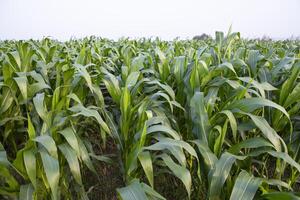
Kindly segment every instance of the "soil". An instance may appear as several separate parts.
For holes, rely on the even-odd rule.
[[[95,161],[94,164],[97,173],[99,177],[99,180],[93,172],[86,170],[83,178],[83,182],[86,183],[85,188],[88,194],[89,200],[118,200],[117,196],[116,189],[124,186],[122,175],[120,171],[120,167],[116,157],[111,157],[113,160],[113,164],[111,164],[99,161]],[[93,149],[96,155],[113,155],[117,155],[118,150],[116,145],[115,145],[114,141],[110,140],[106,141],[106,146],[99,145],[100,140],[95,138],[95,142],[93,145]]]

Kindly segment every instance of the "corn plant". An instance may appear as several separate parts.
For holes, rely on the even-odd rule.
[[[160,199],[208,199],[213,200],[232,199],[300,199],[299,191],[300,159],[299,147],[300,119],[300,43],[296,40],[277,41],[241,38],[240,33],[231,33],[231,27],[227,34],[216,32],[215,37],[202,40],[181,40],[165,41],[158,39],[134,39],[123,38],[116,41],[94,37],[61,42],[47,38],[41,40],[13,41],[0,41],[0,196],[4,199],[89,199],[90,190],[83,178],[89,169],[98,181],[102,181],[102,175],[95,166],[100,161],[104,165],[114,164],[119,170],[122,177],[122,185],[115,189],[115,197],[123,200]],[[95,144],[104,148],[111,144],[107,141],[115,143],[117,147],[114,152],[117,163],[105,154],[95,154]]]

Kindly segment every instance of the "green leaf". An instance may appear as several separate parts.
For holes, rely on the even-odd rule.
[[[161,132],[166,133],[176,140],[180,140],[180,136],[176,131],[171,128],[164,125],[154,125],[147,128],[147,134],[155,133],[157,132]]]
[[[299,173],[300,171],[300,164],[295,161],[294,159],[289,156],[290,155],[284,152],[278,152],[269,150],[265,152],[268,153],[273,156],[277,158],[279,158],[283,160],[287,163],[294,167],[298,170]]]
[[[196,137],[206,143],[208,143],[208,141],[207,137],[210,130],[210,124],[208,119],[208,115],[206,111],[205,105],[204,94],[201,92],[195,92],[195,93],[190,102],[191,118],[192,118],[193,126],[193,132]]]
[[[246,158],[244,157],[238,157],[226,152],[224,153],[223,153],[220,159],[216,162],[215,167],[214,169],[213,167],[209,173],[208,181],[209,179],[209,196],[211,200],[217,200],[222,196],[221,191],[222,188],[226,180],[229,175],[231,168],[233,164],[237,158],[242,160]]]
[[[136,83],[139,77],[140,73],[141,72],[133,72],[131,73],[130,73],[126,80],[126,84],[125,82],[126,87],[128,87],[128,89],[131,89]]]
[[[65,144],[61,144],[58,146],[60,150],[66,159],[68,163],[72,173],[75,179],[78,184],[82,185],[82,181],[81,176],[79,163],[75,152],[68,144],[64,143]]]
[[[51,110],[56,110],[59,102],[60,101],[60,97],[61,87],[57,87],[54,91],[52,97],[52,101]]]
[[[289,190],[292,190],[291,186],[287,183],[277,179],[262,179],[263,181],[264,182],[268,184],[268,185],[272,185],[277,186],[280,188],[280,187],[284,187]]]
[[[237,133],[237,123],[235,118],[232,112],[228,110],[224,110],[219,113],[221,113],[226,115],[229,121],[231,128],[232,133],[233,135],[234,141],[236,141]]]
[[[47,178],[47,181],[51,189],[53,197],[54,200],[58,199],[58,186],[60,177],[59,164],[58,160],[47,153],[43,151],[40,151],[40,156],[41,154],[42,161],[44,168],[45,173]]]
[[[175,140],[168,138],[161,138],[159,141],[154,144],[147,147],[145,147],[145,149],[152,150],[159,150],[168,149],[170,147],[176,146],[182,148],[183,148],[190,154],[196,158],[197,158],[197,156],[196,152],[193,147],[186,142],[181,140]]]
[[[117,79],[115,76],[106,71],[105,74],[105,79],[103,81],[108,91],[114,102],[118,104],[120,103],[121,91],[118,80]]]
[[[83,46],[80,51],[78,57],[77,55],[76,63],[80,64],[80,65],[84,64],[84,60],[86,55],[86,50],[85,46]]]
[[[259,178],[254,177],[253,175],[249,175],[246,171],[241,171],[236,180],[230,197],[230,200],[252,200],[258,188],[262,182],[263,181]]]
[[[173,113],[173,105],[168,95],[164,93],[160,92],[157,92],[151,96],[151,97],[152,100],[156,100],[160,97],[164,98],[169,104],[171,110]]]
[[[153,179],[153,172],[152,161],[151,156],[149,151],[145,151],[143,152],[142,152],[138,154],[138,158],[142,166],[147,178],[149,182],[153,189],[154,186]]]
[[[255,75],[256,77],[257,69],[257,65],[258,61],[259,61],[264,57],[260,54],[259,50],[251,50],[253,49],[249,50],[248,59],[247,58],[247,63],[250,67],[251,71],[254,77]]]
[[[148,199],[141,185],[138,181],[134,181],[129,185],[127,186],[122,188],[118,188],[117,190],[119,197],[120,195],[121,200],[146,200]]]
[[[7,154],[2,144],[1,143],[0,141],[0,165],[2,165],[6,166],[10,165],[10,163],[7,158]]]
[[[265,138],[269,140],[274,146],[277,151],[282,151],[282,147],[281,144],[283,144],[283,149],[285,152],[287,148],[283,140],[282,139],[276,132],[268,123],[265,119],[265,118],[259,116],[253,115],[249,113],[244,113],[246,114],[251,118],[254,123],[261,131]]]
[[[235,74],[237,74],[232,64],[228,62],[226,62],[221,64],[217,67],[220,68],[227,68],[233,72]]]
[[[128,114],[131,103],[131,97],[129,89],[126,87],[122,89],[122,93],[120,102],[121,106],[121,111],[123,115],[127,115]]]
[[[265,99],[265,91],[273,91],[278,89],[276,88],[267,82],[260,83],[257,81],[249,77],[239,77],[239,79],[246,83],[251,84],[256,88],[258,89],[263,99],[264,97]]]
[[[46,121],[47,111],[44,105],[44,98],[45,94],[44,93],[40,93],[38,94],[33,98],[33,102],[36,110],[39,116],[45,121]]]
[[[78,140],[79,147],[80,151],[80,157],[85,164],[89,169],[90,170],[96,174],[97,174],[96,170],[95,170],[94,166],[91,161],[88,151],[86,147],[82,141],[83,140]]]
[[[58,132],[62,135],[63,135],[63,136],[69,144],[75,151],[77,155],[80,155],[80,151],[77,138],[74,131],[71,127],[68,127]]]
[[[19,198],[21,200],[33,200],[34,198],[33,193],[34,195],[34,189],[31,184],[26,184],[28,185],[21,185],[20,189]]]
[[[67,97],[71,99],[80,104],[82,104],[82,102],[81,101],[75,93],[72,93],[67,96]]]
[[[149,199],[153,199],[166,200],[165,198],[158,193],[152,188],[147,185],[148,184],[142,183],[141,184],[143,189],[147,195],[147,196],[154,197]]]
[[[269,193],[263,194],[260,199],[267,200],[300,200],[300,197],[291,192],[271,192]]]
[[[48,135],[43,135],[36,137],[36,138],[32,140],[35,141],[39,143],[44,147],[45,147],[47,151],[48,151],[50,155],[57,159],[58,157],[57,152],[57,148],[55,142],[52,137],[51,137]]]
[[[173,161],[171,157],[166,154],[163,154],[159,156],[163,159],[164,162],[167,166],[174,174],[177,177],[181,180],[185,187],[188,194],[189,199],[190,198],[191,192],[191,183],[192,185],[191,175],[189,171],[189,170],[184,167],[177,164]]]
[[[85,107],[81,104],[78,104],[68,109],[73,112],[74,112],[73,116],[77,116],[82,115],[86,117],[92,117],[97,120],[97,121],[101,127],[106,133],[110,134],[110,130],[107,125],[102,118],[98,111],[93,109],[92,107],[87,108]]]
[[[74,66],[76,70],[76,72],[78,75],[83,77],[87,84],[91,92],[93,92],[92,81],[91,77],[88,71],[87,72],[87,68],[90,66],[92,66],[95,64],[89,64],[85,66],[82,65],[78,63],[75,63]]]
[[[228,122],[228,121],[227,119],[224,123],[223,127],[222,128],[218,125],[216,126],[218,131],[219,131],[219,134],[215,141],[214,146],[214,153],[218,156],[220,156],[222,149],[222,147],[224,143],[227,132]]]
[[[288,120],[289,119],[289,115],[283,107],[267,99],[256,97],[252,98],[246,98],[235,101],[229,105],[225,108],[231,110],[238,109],[244,112],[250,113],[259,108],[266,106],[272,107],[277,109],[287,116]]]
[[[23,77],[15,77],[14,79],[16,82],[19,88],[24,100],[28,99],[27,98],[27,77],[25,76],[21,76]]]
[[[299,101],[300,97],[300,84],[299,82],[288,96],[284,103],[284,107],[286,108],[290,106],[292,104],[296,102],[299,102],[300,100]]]
[[[244,148],[252,148],[267,147],[274,147],[271,143],[260,137],[255,137],[253,138],[247,139],[232,146],[228,151],[233,154],[238,154],[241,149]]]
[[[36,166],[36,159],[34,151],[31,149],[24,151],[23,155],[24,163],[28,176],[31,182],[35,189],[36,187],[37,189],[36,178],[37,171]]]
[[[29,138],[30,139],[34,139],[36,136],[35,128],[34,127],[31,120],[29,113],[27,113],[27,123],[28,127],[27,130]]]
[[[174,91],[169,85],[165,84],[163,84],[157,80],[153,80],[146,83],[149,84],[156,84],[167,92],[167,94],[172,98],[170,99],[175,99],[175,95]]]
[[[193,140],[195,141],[191,141],[196,144],[203,158],[205,163],[209,170],[213,169],[215,166],[215,165],[218,160],[218,159],[215,155],[210,149],[207,144],[200,140]]]
[[[114,161],[109,157],[105,155],[96,155],[92,153],[89,153],[90,157],[91,157],[99,161],[100,161],[110,164],[114,164]]]
[[[280,92],[279,102],[282,106],[286,100],[287,100],[290,93],[291,93],[295,83],[300,73],[300,62],[298,62],[293,65],[292,72],[288,79],[284,82],[280,91]]]

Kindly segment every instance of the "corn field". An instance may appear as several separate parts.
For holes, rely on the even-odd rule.
[[[271,199],[290,200],[300,199],[300,41],[294,40],[279,41],[242,39],[239,33],[216,32],[214,39],[165,41],[158,39],[121,39],[117,41],[93,37],[62,42],[50,39],[0,42],[0,199],[107,199],[140,200],[186,199],[231,200]],[[98,191],[106,188],[115,173],[120,175],[118,184],[110,188],[112,196]],[[108,176],[103,171],[113,167],[116,171]],[[94,184],[88,182],[93,178]]]

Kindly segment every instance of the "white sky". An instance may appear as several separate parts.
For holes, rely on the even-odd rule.
[[[216,30],[221,30],[226,32],[231,24],[233,25],[233,31],[240,31],[243,37],[253,37],[267,35],[273,38],[286,38],[292,36],[300,36],[300,0],[186,0],[182,1],[176,0],[98,0],[0,0],[0,39],[19,39],[40,38],[47,36],[62,40],[68,39],[72,36],[79,37],[94,35],[116,39],[123,36],[130,37],[143,37],[158,36],[164,39],[172,39],[178,36],[181,38],[191,38],[202,33],[207,33],[213,35]]]

